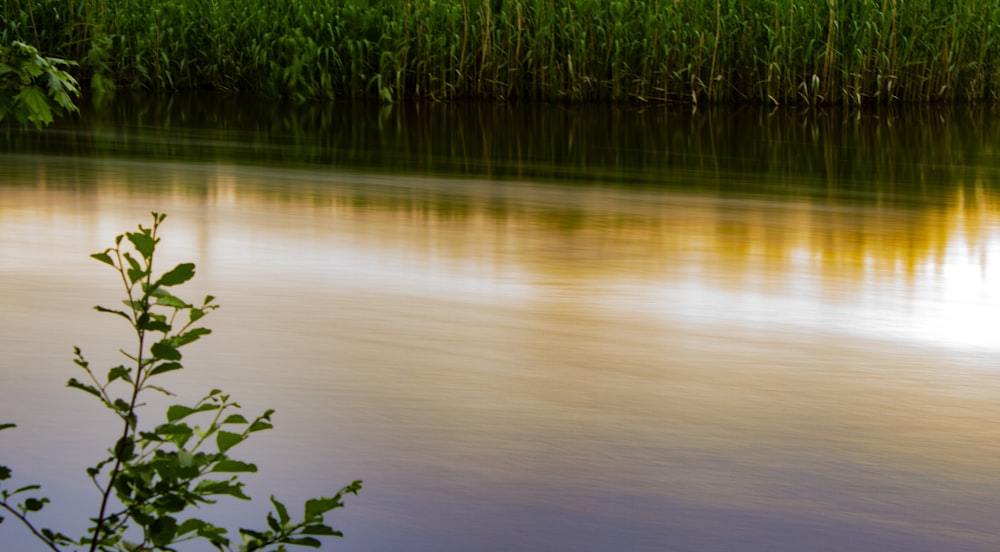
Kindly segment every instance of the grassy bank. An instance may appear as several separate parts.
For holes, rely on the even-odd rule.
[[[384,100],[476,98],[533,99],[860,104],[917,101],[996,99],[1000,82],[1000,2],[971,1],[957,4],[927,0],[474,0],[163,0],[6,0],[1,14],[0,43],[20,39],[49,54],[81,61],[82,78],[96,77],[97,84],[162,89],[201,87],[248,91],[299,98],[376,97]]]

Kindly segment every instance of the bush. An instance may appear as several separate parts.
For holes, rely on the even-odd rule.
[[[233,550],[227,530],[201,518],[185,516],[185,512],[225,496],[248,500],[238,474],[258,471],[254,464],[231,457],[229,452],[256,432],[272,428],[270,409],[249,420],[239,413],[240,406],[227,394],[215,388],[193,405],[176,404],[166,409],[165,421],[156,425],[141,425],[137,409],[144,394],[156,392],[174,396],[159,383],[163,375],[183,369],[181,349],[212,332],[199,323],[218,306],[210,295],[197,305],[173,295],[175,288],[194,277],[195,264],[183,263],[156,277],[152,270],[160,225],[167,216],[153,212],[153,226],[116,236],[115,246],[91,256],[114,269],[124,288],[124,308],[94,307],[98,311],[127,320],[133,340],[132,350],[121,349],[126,363],[110,368],[104,378],[94,371],[79,348],[75,348],[75,363],[86,377],[69,379],[68,386],[90,394],[116,417],[120,426],[110,441],[107,456],[85,471],[99,491],[99,515],[91,520],[85,535],[74,538],[52,529],[38,527],[31,519],[50,499],[36,495],[39,485],[0,489],[0,508],[22,522],[35,536],[53,550],[79,546],[91,551],[133,551],[170,550],[177,543],[201,538],[219,550]],[[302,518],[294,521],[285,505],[271,495],[272,510],[266,516],[264,529],[238,529],[242,542],[238,550],[285,550],[285,545],[320,547],[319,536],[343,536],[324,521],[324,514],[344,506],[343,497],[361,490],[361,481],[354,481],[329,497],[311,498],[304,503]],[[0,487],[11,478],[12,470],[0,464]],[[8,423],[0,425],[0,430],[15,427]]]
[[[36,48],[16,40],[10,47],[0,46],[0,122],[8,115],[13,115],[16,120],[23,124],[31,123],[40,129],[45,125],[52,123],[55,117],[79,111],[72,98],[79,95],[78,82],[63,68],[74,65],[73,61],[41,56]]]

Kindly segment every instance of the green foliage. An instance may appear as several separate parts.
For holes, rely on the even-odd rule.
[[[75,364],[86,374],[82,380],[71,378],[67,385],[90,394],[119,420],[121,429],[105,457],[85,471],[101,495],[99,513],[83,536],[73,538],[52,529],[37,527],[30,517],[50,501],[35,494],[41,488],[34,484],[11,490],[0,487],[0,508],[21,521],[34,535],[53,550],[76,547],[105,551],[171,550],[174,544],[200,538],[219,550],[231,550],[233,545],[226,529],[198,517],[190,517],[187,513],[226,496],[249,501],[239,474],[257,472],[257,465],[231,457],[232,451],[256,432],[272,429],[270,409],[250,420],[239,413],[240,405],[216,388],[192,405],[172,404],[166,411],[165,422],[150,427],[140,424],[137,407],[143,394],[152,391],[172,396],[158,381],[163,374],[182,369],[183,348],[211,332],[197,323],[218,307],[212,295],[197,304],[185,301],[168,291],[194,278],[195,265],[185,262],[158,276],[154,276],[153,263],[164,215],[153,213],[153,225],[117,236],[114,246],[91,256],[116,270],[125,290],[124,308],[99,306],[95,309],[127,320],[135,340],[132,352],[122,351],[127,363],[110,368],[103,378],[90,365],[79,348],[75,348]],[[343,506],[343,496],[359,492],[362,483],[356,480],[331,496],[306,500],[301,520],[292,520],[286,507],[272,496],[273,512],[266,514],[266,530],[240,529],[240,550],[285,550],[285,545],[320,547],[318,536],[343,536],[325,523],[324,514]],[[0,483],[11,478],[11,469],[0,465]],[[0,430],[15,427],[5,423]]]
[[[746,101],[811,104],[861,104],[906,101],[995,99],[1000,71],[1000,3],[873,0],[566,0],[346,0],[335,2],[324,0],[162,0],[151,4],[137,0],[6,0],[0,38],[21,40],[80,62],[98,90],[120,83],[141,88],[170,89],[209,86],[223,90],[248,90],[297,98],[368,97],[383,100],[460,98],[722,102]]]
[[[10,114],[21,124],[31,123],[39,129],[53,122],[55,117],[78,111],[71,97],[79,95],[78,83],[64,68],[75,64],[61,59],[41,56],[36,48],[16,40],[10,47],[0,46],[0,121]]]

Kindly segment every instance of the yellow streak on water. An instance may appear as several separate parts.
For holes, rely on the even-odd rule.
[[[1000,544],[989,525],[1000,464],[1000,388],[995,368],[1000,307],[1000,209],[981,183],[963,187],[946,206],[914,209],[633,192],[602,189],[206,166],[157,167],[144,164],[94,168],[83,192],[68,190],[40,164],[23,178],[37,186],[0,188],[0,288],[7,308],[26,317],[0,322],[0,330],[21,359],[46,340],[33,310],[74,321],[44,320],[51,330],[99,340],[100,330],[72,330],[91,323],[77,296],[115,296],[86,254],[100,249],[115,234],[142,221],[149,204],[168,213],[162,267],[193,257],[200,267],[197,288],[223,297],[214,335],[201,354],[222,382],[234,382],[242,401],[275,405],[291,414],[286,444],[302,451],[292,463],[303,473],[320,473],[335,454],[339,473],[369,472],[404,489],[416,477],[455,489],[460,501],[487,491],[503,502],[536,486],[555,491],[532,498],[547,507],[584,512],[606,522],[645,519],[654,526],[662,513],[602,512],[600,498],[613,493],[783,517],[805,513],[829,522],[985,545]],[[3,366],[15,384],[35,389],[37,376],[21,365]],[[340,448],[313,439],[317,431],[339,435]],[[407,515],[383,505],[392,523],[409,523]],[[711,531],[725,530],[729,521],[699,519]],[[14,396],[10,412],[29,412],[31,404]]]

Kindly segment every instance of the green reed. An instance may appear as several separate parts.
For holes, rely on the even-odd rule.
[[[923,0],[378,0],[162,0],[152,3],[135,0],[6,0],[0,24],[0,41],[23,40],[48,54],[79,60],[84,75],[125,86],[164,89],[201,87],[250,91],[296,98],[371,97],[386,100],[452,98],[712,102],[760,102],[778,104],[863,104],[915,101],[996,99],[1000,64],[1000,3],[975,0],[956,4]]]

